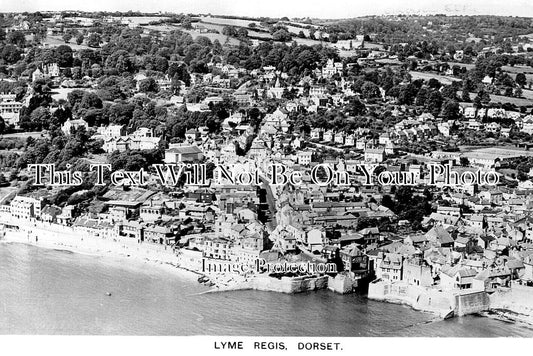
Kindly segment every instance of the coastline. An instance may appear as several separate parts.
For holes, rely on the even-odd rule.
[[[83,255],[105,258],[109,260],[124,261],[132,262],[138,265],[144,265],[148,264],[151,267],[161,268],[171,273],[176,273],[179,277],[198,284],[198,277],[202,275],[201,273],[179,266],[177,258],[175,262],[169,261],[168,258],[159,258],[154,254],[150,256],[143,256],[126,249],[121,250],[115,242],[99,243],[101,241],[96,241],[97,237],[84,236],[79,238],[62,236],[59,232],[54,239],[49,236],[55,233],[51,231],[44,235],[40,234],[37,241],[20,231],[10,231],[8,230],[0,240],[0,244],[22,244],[50,250],[65,251]]]
[[[92,236],[84,233],[75,233],[68,228],[54,226],[64,231],[54,231],[47,226],[29,226],[21,225],[21,230],[15,231],[7,229],[3,238],[0,238],[0,244],[23,244],[51,250],[66,251],[79,254],[131,262],[141,265],[147,264],[151,267],[161,268],[193,283],[198,283],[198,276],[205,276],[214,283],[213,287],[199,294],[246,290],[272,291],[293,294],[303,291],[321,289],[322,287],[315,284],[310,285],[302,283],[292,289],[281,282],[274,287],[269,279],[256,276],[249,278],[233,275],[204,274],[179,265],[179,257],[172,252],[162,249],[152,249],[153,246]],[[524,313],[524,310],[515,310],[512,303],[495,303],[491,301],[491,306],[487,310],[476,314],[481,316],[508,322],[519,323],[529,326],[533,326],[533,315]],[[422,308],[414,299],[407,296],[391,295],[380,297],[368,294],[367,299],[400,305],[405,305],[417,311],[432,314],[443,319],[449,318],[450,311],[442,308]],[[314,280],[311,276],[306,280]]]
[[[515,303],[503,302],[493,296],[489,296],[489,304],[487,309],[472,313],[468,313],[505,322],[522,324],[529,327],[533,327],[533,309],[517,307]],[[415,299],[409,296],[395,295],[390,294],[384,295],[380,295],[371,292],[367,297],[368,299],[392,304],[405,305],[416,311],[432,314],[443,319],[462,317],[454,312],[455,309],[448,309],[443,306],[439,308],[430,308],[421,304]]]

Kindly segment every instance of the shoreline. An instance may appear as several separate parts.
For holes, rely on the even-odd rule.
[[[533,315],[524,314],[515,310],[500,306],[496,306],[494,307],[489,307],[489,309],[478,313],[470,314],[471,315],[476,315],[483,317],[497,320],[508,323],[519,324],[529,328],[533,328]],[[441,313],[436,310],[428,310],[415,307],[411,299],[407,298],[402,298],[397,296],[393,298],[379,298],[373,297],[371,298],[367,296],[367,299],[379,302],[407,306],[413,310],[424,313],[433,315],[443,320],[449,319],[447,317],[443,317],[442,313]],[[459,318],[462,316],[452,315],[451,318]]]
[[[27,227],[17,231],[6,230],[3,238],[0,238],[0,244],[21,244],[46,249],[74,253],[88,256],[105,258],[109,260],[113,259],[133,262],[139,265],[148,265],[161,268],[191,282],[203,285],[207,289],[199,294],[246,290],[253,290],[282,292],[278,290],[258,288],[256,278],[237,280],[230,276],[220,277],[202,273],[179,265],[179,259],[177,255],[171,254],[174,261],[170,261],[168,256],[154,252],[151,256],[146,256],[147,251],[142,250],[150,246],[144,246],[139,250],[140,245],[121,246],[122,241],[113,241],[88,235],[80,236],[79,240],[66,232],[53,231],[34,226],[26,232]],[[500,306],[497,306],[477,314],[483,317],[495,319],[505,322],[519,323],[529,327],[533,327],[533,315],[525,314],[518,311]],[[447,316],[435,309],[431,310],[415,307],[411,298],[382,298],[370,297],[366,295],[367,299],[375,301],[407,306],[416,311],[428,314],[432,314],[445,320]],[[206,276],[210,281],[216,284],[210,288],[197,280],[199,276]],[[36,241],[29,234],[40,237]],[[38,230],[40,234],[33,232],[33,230]],[[129,249],[133,246],[137,249]]]
[[[0,244],[17,244],[31,246],[48,250],[54,250],[60,252],[66,252],[100,258],[104,258],[109,261],[116,260],[116,262],[121,261],[127,261],[132,262],[138,265],[149,265],[152,267],[160,268],[179,277],[198,284],[198,277],[203,275],[202,274],[180,266],[176,263],[169,262],[162,259],[144,257],[137,255],[110,249],[90,248],[86,246],[82,247],[79,245],[68,244],[57,241],[47,241],[43,238],[36,241],[32,239],[12,235],[20,232],[7,231],[4,237],[0,239]],[[85,238],[91,239],[90,236]]]

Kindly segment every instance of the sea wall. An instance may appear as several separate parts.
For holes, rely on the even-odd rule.
[[[283,277],[279,279],[272,277],[259,275],[255,277],[251,280],[251,288],[256,290],[280,292],[285,293],[297,293],[315,290],[327,288],[328,276],[314,276],[292,277]]]
[[[512,312],[520,314],[529,322],[533,322],[533,287],[530,287],[512,283],[510,288],[499,288],[489,296],[491,309],[501,309],[508,310]]]
[[[452,293],[442,291],[435,289],[426,288],[400,283],[393,284],[388,282],[380,281],[375,281],[369,284],[368,295],[369,299],[409,305],[416,310],[430,312],[444,318],[452,314],[455,309],[455,299]]]
[[[489,310],[490,306],[490,300],[488,294],[484,291],[472,291],[474,292],[456,295],[456,302],[455,315],[460,316],[477,313]]]
[[[354,291],[354,289],[358,287],[358,281],[347,274],[339,273],[334,277],[328,276],[327,286],[329,290],[342,294],[346,294],[350,293]]]

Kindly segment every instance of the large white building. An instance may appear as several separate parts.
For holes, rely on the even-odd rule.
[[[22,219],[27,219],[36,218],[40,217],[42,208],[43,208],[44,204],[43,200],[27,196],[16,196],[12,201],[10,205],[10,212],[12,217]]]
[[[15,100],[15,94],[0,94],[0,116],[4,119],[6,124],[17,125],[19,120],[19,113],[23,105],[22,103]]]

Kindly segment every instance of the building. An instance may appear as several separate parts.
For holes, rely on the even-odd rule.
[[[11,202],[10,206],[10,210],[11,216],[15,218],[22,219],[41,218],[41,211],[44,206],[44,201],[41,197],[39,199],[28,196],[16,196]]]
[[[379,148],[375,149],[366,149],[364,152],[364,159],[366,162],[379,163],[383,162],[385,159],[385,150],[382,148]]]
[[[61,129],[65,134],[66,135],[70,135],[72,129],[76,129],[80,127],[84,127],[87,131],[89,127],[88,124],[85,120],[79,119],[75,119],[77,120],[68,120],[62,125]]]
[[[17,126],[19,119],[19,113],[23,105],[22,103],[15,100],[16,97],[15,94],[0,94],[0,116],[5,120],[6,124]]]
[[[365,275],[368,270],[368,258],[357,245],[358,244],[353,243],[344,247],[340,250],[340,256],[342,260],[344,266],[344,270],[347,271],[353,272],[360,275]]]
[[[199,147],[194,145],[195,146],[181,146],[170,148],[165,151],[165,155],[164,162],[168,164],[173,164],[178,163],[199,161],[203,159],[203,154]]]

